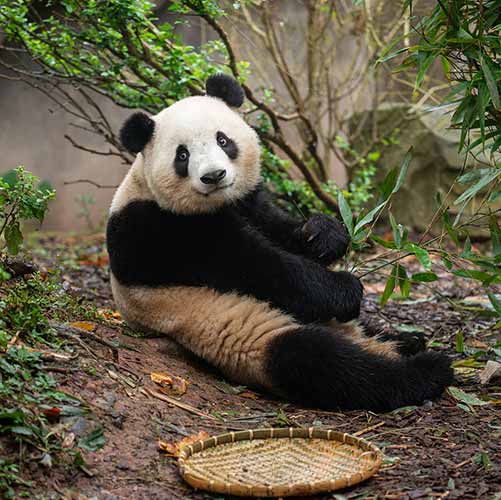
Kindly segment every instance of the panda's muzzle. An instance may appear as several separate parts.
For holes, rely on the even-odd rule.
[[[205,173],[200,179],[202,183],[210,185],[214,185],[220,183],[226,176],[226,170],[222,169],[217,169],[219,170],[215,170]]]

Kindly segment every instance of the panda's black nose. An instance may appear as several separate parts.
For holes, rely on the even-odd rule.
[[[220,182],[226,175],[226,170],[222,169],[218,170],[215,170],[207,173],[203,175],[200,179],[204,184],[216,184]]]

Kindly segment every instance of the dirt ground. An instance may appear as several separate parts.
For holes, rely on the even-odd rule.
[[[166,338],[134,337],[119,318],[111,318],[107,326],[96,322],[94,331],[82,335],[75,348],[78,356],[55,374],[60,389],[75,396],[91,409],[91,414],[64,418],[75,438],[86,433],[98,422],[104,427],[105,446],[97,452],[84,452],[85,471],[55,466],[48,472],[38,467],[29,471],[35,483],[34,493],[53,498],[144,499],[198,499],[219,497],[191,489],[178,475],[175,459],[159,449],[158,440],[174,443],[203,431],[212,435],[228,431],[271,426],[318,426],[361,435],[381,448],[385,455],[384,465],[373,478],[355,487],[318,498],[363,498],[416,499],[420,498],[501,499],[500,434],[499,404],[501,388],[479,385],[477,378],[480,364],[493,356],[490,349],[498,340],[493,320],[478,313],[487,302],[480,290],[465,282],[454,281],[442,275],[438,287],[441,295],[427,288],[416,288],[411,300],[391,300],[382,311],[376,301],[384,286],[383,279],[375,277],[365,280],[366,294],[363,313],[378,318],[387,328],[424,331],[433,349],[445,350],[454,357],[458,366],[458,385],[465,392],[487,400],[485,405],[463,404],[447,392],[440,400],[383,414],[358,411],[335,413],[305,409],[233,385],[216,372]],[[67,255],[73,241],[50,238],[41,241],[37,261],[42,270],[55,266],[62,268],[63,288],[100,308],[114,310],[111,294],[102,237],[81,241],[77,254]],[[151,395],[147,390],[159,390],[149,375],[153,372],[164,372],[188,381],[186,393],[173,397],[185,407],[172,405]],[[466,346],[463,353],[456,353],[457,330],[462,330]],[[473,358],[480,363],[467,363]]]

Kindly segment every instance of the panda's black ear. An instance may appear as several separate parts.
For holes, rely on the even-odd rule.
[[[229,106],[237,108],[241,106],[244,100],[244,92],[238,81],[232,77],[222,73],[218,73],[213,75],[212,75],[207,79],[206,88],[207,95],[219,98],[226,102]]]
[[[128,118],[120,130],[120,140],[123,146],[131,153],[138,153],[142,151],[146,145],[151,140],[155,126],[155,122],[144,113],[138,112]]]

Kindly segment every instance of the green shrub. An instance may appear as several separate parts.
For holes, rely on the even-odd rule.
[[[6,252],[15,256],[19,251],[23,242],[22,223],[29,220],[36,220],[42,222],[46,213],[49,201],[55,197],[55,192],[46,181],[39,184],[39,179],[21,166],[0,178],[0,280],[8,279],[9,275],[2,267],[2,253]]]

